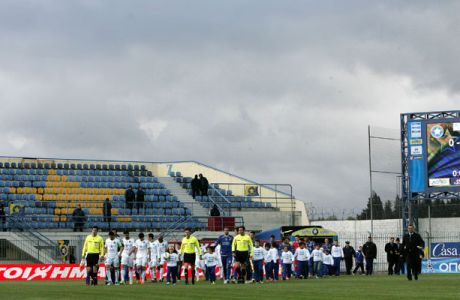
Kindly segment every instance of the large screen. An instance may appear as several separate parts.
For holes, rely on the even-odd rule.
[[[441,123],[426,123],[426,139],[425,143],[426,151],[427,177],[428,188],[460,187],[460,122],[443,122]]]

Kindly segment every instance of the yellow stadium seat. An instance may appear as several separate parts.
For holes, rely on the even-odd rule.
[[[52,169],[49,169],[48,171],[48,175],[55,175],[56,174],[56,170]]]
[[[66,182],[68,178],[68,177],[64,175],[63,174],[60,178],[60,179],[62,182]]]
[[[112,211],[112,215],[118,215],[118,208],[113,208]]]
[[[101,215],[102,213],[101,211],[95,208],[90,208],[89,211],[90,214],[93,215]]]
[[[61,213],[61,208],[55,208],[54,211],[54,215],[60,215]]]
[[[44,193],[44,189],[42,188],[38,188],[37,191],[38,194],[43,194]]]
[[[37,194],[36,197],[36,199],[40,201],[43,200],[43,196],[41,194]]]

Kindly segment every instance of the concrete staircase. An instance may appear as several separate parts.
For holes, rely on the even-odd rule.
[[[164,184],[167,189],[171,191],[172,195],[176,196],[180,202],[184,203],[185,207],[192,211],[193,216],[209,216],[209,211],[205,208],[197,201],[192,198],[182,186],[178,183],[171,177],[158,177],[159,182]]]

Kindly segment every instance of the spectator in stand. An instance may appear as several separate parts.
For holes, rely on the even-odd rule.
[[[132,186],[129,186],[125,193],[125,197],[126,207],[127,208],[130,210],[130,214],[132,214],[133,204],[135,200],[135,194],[133,190]]]
[[[399,237],[395,239],[396,248],[395,252],[397,257],[397,259],[395,267],[395,273],[396,275],[405,274],[405,262],[404,257],[402,251],[402,245],[400,242],[400,241]]]
[[[377,248],[375,243],[373,243],[371,235],[370,237],[369,235],[368,240],[364,245],[363,248],[363,252],[365,256],[366,264],[366,275],[368,275],[368,276],[373,274],[373,263],[377,256]]]
[[[359,249],[356,251],[355,256],[355,269],[353,270],[353,274],[356,274],[357,271],[360,267],[361,271],[361,275],[364,275],[364,254],[362,251],[362,246],[359,246]]]
[[[215,217],[216,217],[220,216],[220,212],[216,204],[214,204],[210,212],[210,216]]]
[[[110,198],[106,198],[103,204],[103,220],[108,223],[108,227],[110,231],[111,227],[111,218],[112,212],[111,214],[112,206],[112,205],[109,199]]]
[[[206,177],[205,177],[201,174],[199,174],[200,186],[201,196],[208,196],[209,183]]]
[[[397,260],[400,258],[396,256],[396,254],[397,246],[394,241],[394,237],[391,237],[389,243],[386,244],[384,249],[387,254],[388,270],[388,275],[393,275],[395,272],[395,265],[397,264]]]
[[[5,232],[6,230],[6,219],[5,206],[2,202],[0,205],[0,225],[3,231]]]
[[[142,188],[142,187],[139,186],[139,187],[136,194],[136,206],[138,214],[140,214],[141,209],[143,212],[144,205],[145,193]]]
[[[353,257],[355,257],[356,251],[355,253],[355,249],[351,246],[349,241],[346,241],[345,243],[345,247],[343,247],[343,251],[346,269],[346,273],[347,275],[351,275],[351,271],[353,264]]]
[[[200,195],[200,188],[201,184],[200,183],[200,179],[198,179],[198,175],[195,175],[191,182],[192,196],[194,200],[197,195]]]
[[[86,216],[83,210],[82,209],[81,204],[78,204],[77,208],[74,211],[72,215],[72,217],[74,224],[74,232],[78,231],[82,232],[83,230],[84,225],[86,221]]]

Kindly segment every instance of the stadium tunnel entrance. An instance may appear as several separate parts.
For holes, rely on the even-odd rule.
[[[257,233],[255,237],[257,240],[268,241],[272,235],[274,236],[276,241],[281,241],[287,237],[291,240],[295,240],[295,237],[308,238],[316,243],[323,243],[327,237],[330,240],[337,240],[338,236],[335,231],[324,228],[321,226],[282,226],[267,230]]]

